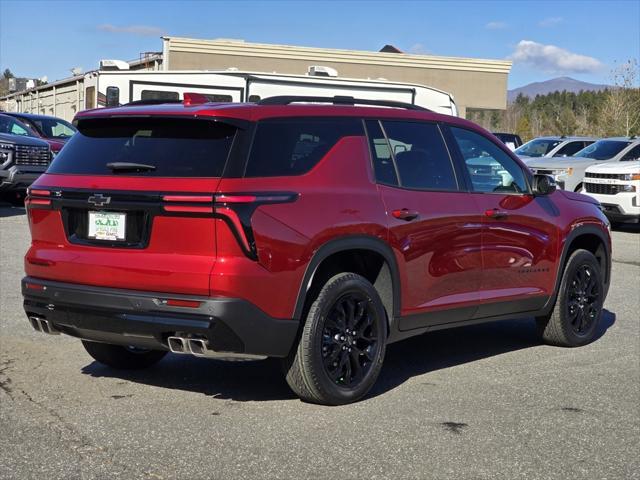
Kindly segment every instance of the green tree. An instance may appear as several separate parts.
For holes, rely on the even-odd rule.
[[[3,73],[3,78],[7,79],[14,78],[14,75],[9,68],[6,68]]]

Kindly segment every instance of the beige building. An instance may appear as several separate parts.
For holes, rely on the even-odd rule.
[[[339,78],[366,79],[383,79],[395,82],[421,84],[453,94],[460,116],[465,116],[467,109],[506,109],[507,81],[511,66],[510,61],[407,54],[389,46],[378,52],[317,48],[251,43],[238,40],[203,40],[174,37],[162,37],[162,53],[141,55],[140,59],[129,62],[129,70],[146,71],[176,71],[185,70],[196,71],[237,69],[243,71],[305,75],[313,64],[337,69]],[[91,71],[84,75],[79,75],[9,95],[0,99],[0,109],[12,111],[46,114],[71,119],[77,112],[95,104],[88,93],[99,71]]]
[[[491,109],[506,109],[507,81],[511,66],[510,61],[420,55],[388,52],[374,52],[262,44],[233,40],[202,40],[174,37],[163,37],[163,70],[214,70],[235,67],[241,70],[295,74],[305,74],[310,65],[322,65],[337,69],[339,77],[366,79],[383,78],[392,81],[422,84],[448,92],[454,96],[460,115],[464,116],[467,108]]]

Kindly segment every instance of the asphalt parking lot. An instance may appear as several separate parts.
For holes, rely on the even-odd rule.
[[[76,339],[63,336],[52,337],[33,332],[22,311],[19,281],[23,274],[22,257],[28,245],[28,229],[24,209],[0,206],[0,479],[146,478],[151,479],[200,478],[465,479],[640,479],[640,229],[629,228],[614,232],[613,278],[598,340],[582,349],[561,349],[539,344],[532,321],[510,321],[437,332],[395,344],[389,347],[382,374],[371,396],[354,405],[330,408],[306,404],[292,396],[275,361],[218,361],[171,355],[149,370],[124,374],[93,362]]]

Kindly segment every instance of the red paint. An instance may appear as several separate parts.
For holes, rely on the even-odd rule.
[[[567,197],[561,191],[540,199],[527,195],[479,194],[464,192],[425,192],[374,184],[367,141],[365,137],[353,136],[340,140],[310,172],[296,177],[243,178],[167,178],[115,175],[94,176],[42,174],[31,191],[86,190],[93,193],[144,192],[161,195],[157,207],[163,214],[152,218],[148,245],[141,249],[76,244],[69,240],[54,195],[52,209],[29,209],[32,242],[24,268],[31,277],[115,288],[246,299],[274,318],[292,318],[302,281],[312,256],[329,241],[360,234],[379,239],[390,245],[399,270],[402,315],[550,294],[553,289],[563,243],[575,224],[590,223],[606,231],[604,218],[592,204]],[[386,108],[312,105],[258,106],[247,104],[171,105],[137,106],[81,112],[77,118],[129,115],[176,115],[226,117],[253,122],[275,116],[347,116],[425,120],[458,125],[488,135],[483,129],[462,119],[426,112]],[[245,251],[251,247],[237,212],[251,207],[253,202],[258,203],[250,219],[257,259],[249,258]],[[295,192],[299,197],[287,203],[259,203],[283,201],[281,192]],[[30,206],[50,199],[28,198]]]

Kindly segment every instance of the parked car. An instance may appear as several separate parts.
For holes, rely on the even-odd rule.
[[[515,152],[526,164],[535,158],[571,157],[579,151],[595,142],[598,138],[586,137],[549,136],[547,137],[539,137],[528,142],[515,150]]]
[[[593,198],[557,190],[549,176],[534,176],[514,154],[487,131],[466,120],[395,102],[338,98],[272,97],[253,104],[197,104],[189,94],[184,104],[144,105],[81,112],[75,117],[79,130],[31,188],[27,201],[32,241],[25,258],[26,277],[21,281],[25,312],[35,330],[78,337],[94,360],[115,368],[144,368],[161,360],[167,352],[200,356],[229,355],[280,357],[288,384],[302,399],[323,404],[343,404],[362,398],[376,382],[389,343],[433,330],[495,320],[536,317],[541,338],[552,345],[581,346],[594,340],[610,279],[611,249],[608,221]],[[491,179],[468,160],[485,158],[502,166]]]
[[[30,128],[12,117],[0,114],[0,192],[17,191],[23,191],[41,174],[45,171],[51,161],[51,152],[47,142],[37,138]]]
[[[71,136],[75,133],[76,129],[71,123],[56,117],[50,116],[25,113],[3,112],[3,114],[11,116],[30,127],[33,132],[39,137],[46,141],[50,146],[53,156],[57,154]]]
[[[589,166],[606,162],[632,161],[640,159],[640,139],[633,137],[614,137],[600,140],[578,152],[572,157],[564,159],[548,158],[531,160],[528,165],[534,173],[552,175],[560,188],[577,192],[582,190],[585,171]]]
[[[625,163],[606,163],[587,167],[581,193],[588,195],[599,201],[606,215],[612,222],[621,223],[640,223],[640,161],[635,160]]]
[[[516,134],[508,133],[495,132],[492,134],[502,141],[509,149],[513,151],[522,145],[523,143],[520,136]]]

